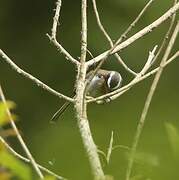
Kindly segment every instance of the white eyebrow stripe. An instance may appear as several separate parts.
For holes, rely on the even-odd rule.
[[[108,87],[111,88],[110,86],[110,82],[112,78],[112,77],[115,73],[113,70],[110,74],[110,75],[107,81]]]

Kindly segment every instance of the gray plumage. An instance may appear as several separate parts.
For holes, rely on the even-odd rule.
[[[90,82],[87,87],[87,95],[90,96],[95,97],[106,94],[107,93],[111,92],[121,87],[122,79],[121,75],[117,72],[115,71],[111,71],[100,69],[99,69],[95,76],[93,78]],[[51,121],[56,121],[60,116],[68,107],[70,104],[70,102],[65,102],[56,113],[55,113],[51,119]],[[93,74],[94,71],[90,71],[86,76],[86,79],[90,79]]]

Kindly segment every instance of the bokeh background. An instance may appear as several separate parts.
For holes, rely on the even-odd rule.
[[[92,179],[88,162],[77,126],[73,109],[71,106],[56,124],[50,124],[49,121],[53,114],[65,101],[57,98],[35,85],[30,81],[21,76],[14,71],[0,58],[0,81],[7,98],[14,101],[17,105],[15,112],[18,116],[18,120],[17,124],[22,133],[27,144],[35,158],[38,162],[61,175],[73,180],[84,180]],[[75,81],[76,71],[73,65],[68,62],[56,49],[48,40],[46,33],[50,33],[52,25],[52,18],[54,14],[55,0],[37,1],[33,0],[29,1],[20,0],[16,1],[6,0],[0,0],[0,46],[12,59],[17,64],[25,70],[55,89],[67,95],[71,95]],[[138,159],[135,164],[133,175],[141,179],[164,180],[179,179],[179,174],[178,170],[179,160],[173,155],[165,125],[168,122],[179,130],[179,97],[178,70],[179,64],[177,59],[165,69],[157,89],[150,108],[145,126],[139,143],[138,152],[142,154]],[[110,103],[103,105],[90,104],[88,112],[90,124],[94,139],[99,149],[106,152],[108,147],[112,129],[114,132],[114,145],[121,145],[130,146],[132,142],[138,121],[153,77],[150,78],[138,84],[118,99]],[[97,3],[100,15],[103,23],[113,40],[117,39],[120,35],[128,26],[141,10],[147,1],[145,0],[137,0],[133,1],[125,0],[98,0]],[[80,55],[80,1],[65,0],[62,5],[58,35],[58,39],[63,46],[77,59]],[[129,66],[137,72],[141,69],[147,59],[148,53],[156,44],[160,44],[169,25],[169,21],[167,21],[151,33],[131,45],[120,53],[121,56]],[[110,47],[97,26],[94,14],[92,8],[92,4],[89,0],[88,7],[88,48],[94,56],[99,54]],[[104,157],[100,156],[102,161],[105,172],[113,175],[115,179],[124,179],[127,163],[127,150],[118,148],[113,151],[109,165],[105,163]],[[133,34],[152,22],[173,5],[171,0],[159,0],[154,2],[130,34]],[[124,70],[114,57],[110,57],[102,68],[111,69],[121,72],[125,84],[133,77]],[[12,138],[8,138],[11,145],[19,152],[23,153],[17,141]],[[175,52],[179,43],[177,39],[173,52]]]

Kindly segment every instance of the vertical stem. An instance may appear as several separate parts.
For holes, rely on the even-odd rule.
[[[62,3],[61,0],[57,0],[56,5],[55,16],[54,14],[53,23],[51,37],[55,39],[56,39],[57,30],[58,22],[60,14],[61,6]]]
[[[77,103],[76,105],[77,117],[78,121],[78,125],[81,135],[84,146],[85,149],[88,157],[91,169],[93,175],[95,180],[104,180],[105,178],[100,161],[97,151],[97,148],[93,140],[93,139],[90,128],[89,123],[87,118],[86,109],[86,103],[84,103],[83,109],[83,113],[80,107],[79,109],[79,107]],[[80,116],[81,113],[79,112],[82,112],[82,115]]]
[[[89,161],[91,167],[92,173],[95,179],[104,179],[104,174],[101,165],[99,157],[97,152],[97,148],[93,140],[87,117],[87,106],[85,98],[85,80],[87,68],[86,62],[87,44],[87,11],[86,13],[87,7],[87,0],[82,0],[82,4],[81,8],[82,18],[81,16],[82,21],[81,42],[81,54],[80,65],[78,68],[78,72],[76,84],[76,99],[75,106],[77,117],[78,125],[82,139]]]
[[[147,96],[143,110],[138,124],[137,127],[136,134],[135,134],[131,150],[130,157],[127,169],[126,176],[126,180],[129,180],[132,172],[132,169],[134,161],[136,151],[140,136],[142,132],[145,122],[148,111],[154,94],[159,81],[162,73],[163,72],[164,64],[166,63],[167,59],[168,58],[174,44],[175,40],[176,40],[179,29],[179,20],[178,22],[170,40],[164,55],[161,61],[159,69],[155,76],[155,77],[152,84],[150,88],[150,90]]]

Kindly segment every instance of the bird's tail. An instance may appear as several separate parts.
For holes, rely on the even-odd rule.
[[[59,118],[65,111],[69,106],[71,103],[70,102],[66,102],[60,107],[61,108],[57,110],[57,111],[52,117],[50,121],[52,122],[56,122]]]

